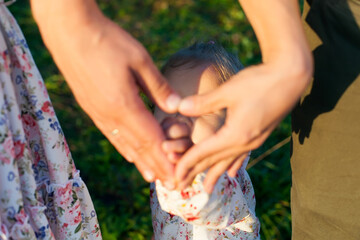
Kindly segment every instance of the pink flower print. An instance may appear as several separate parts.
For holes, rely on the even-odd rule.
[[[24,224],[26,220],[26,214],[23,208],[22,208],[19,213],[18,212],[15,216],[16,221],[20,223],[20,224]]]
[[[59,239],[66,239],[67,235],[67,229],[68,225],[69,224],[65,223],[61,226],[59,234]]]
[[[66,139],[64,139],[64,148],[66,156],[68,157],[70,153],[69,145],[67,143]]]
[[[25,126],[29,128],[36,126],[36,122],[32,116],[28,114],[25,114],[22,116],[22,120]]]
[[[195,194],[196,196],[196,191],[195,193],[194,189],[190,188],[189,189],[183,190],[182,189],[180,193],[182,197],[182,199],[184,199],[185,200],[190,198],[194,196]]]
[[[189,222],[194,221],[200,218],[198,217],[200,216],[195,215],[192,213],[186,213],[184,216],[185,219]]]
[[[7,51],[3,51],[1,54],[2,59],[3,57],[4,63],[4,68],[6,73],[9,73],[9,62],[8,53]]]
[[[59,187],[55,192],[55,197],[57,205],[62,208],[65,209],[70,205],[73,199],[72,196],[72,185],[70,181],[69,183],[67,183],[65,187]]]
[[[47,102],[44,102],[42,107],[41,110],[46,113],[48,113],[52,116],[56,115],[55,114],[51,107],[52,107],[50,102],[49,101],[45,101]]]
[[[189,192],[182,190],[181,191],[181,195],[184,200],[191,198],[190,197]]]
[[[25,134],[27,137],[32,136],[38,135],[39,134],[39,130],[37,126],[37,122],[35,120],[32,116],[28,114],[24,114],[23,116],[22,114],[22,122],[24,126],[24,130]]]
[[[4,164],[10,164],[10,160],[14,158],[15,156],[14,146],[13,141],[11,137],[11,136],[7,138],[3,144],[4,152],[5,153],[0,155],[0,161]]]
[[[10,159],[5,156],[1,155],[0,156],[0,162],[2,162],[2,164],[10,164]]]
[[[19,140],[15,142],[14,143],[15,154],[16,158],[21,158],[23,156],[25,145],[25,143],[23,143]]]
[[[18,58],[20,67],[24,72],[27,71],[29,71],[31,68],[30,62],[26,54],[20,46],[16,46],[16,44],[13,48],[13,50]]]
[[[233,188],[232,183],[230,179],[227,179],[227,181],[224,187],[224,194],[227,196],[231,196],[233,191]]]
[[[30,61],[29,60],[26,53],[23,53],[21,57],[24,61],[24,63],[22,67],[23,70],[26,71],[30,71],[31,69]]]
[[[73,206],[68,208],[64,214],[65,216],[66,222],[70,225],[76,225],[81,222],[82,219],[81,214],[80,201],[76,201],[76,202]]]
[[[8,239],[6,238],[8,235],[9,234],[7,229],[5,225],[3,224],[1,224],[1,229],[0,227],[1,233],[3,233],[5,235],[5,239]]]
[[[44,83],[42,81],[38,81],[38,85],[39,85],[41,90],[43,93],[45,98],[48,99],[48,93],[45,87],[44,88]]]

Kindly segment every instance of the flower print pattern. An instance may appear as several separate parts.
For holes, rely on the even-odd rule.
[[[16,22],[4,4],[0,2],[0,152],[0,239],[77,239],[102,239],[100,229],[95,211],[87,189],[75,167],[72,157],[42,79],[36,67],[24,38]]]
[[[232,239],[255,240],[260,239],[259,233],[260,227],[259,221],[255,215],[255,196],[251,181],[245,169],[249,158],[247,158],[242,167],[235,178],[231,178],[227,174],[223,174],[218,181],[212,194],[205,193],[203,185],[206,173],[201,173],[196,176],[191,186],[182,191],[171,191],[166,189],[158,179],[150,188],[150,198],[154,236],[156,240],[175,239],[182,239],[189,240],[194,239],[209,240]]]

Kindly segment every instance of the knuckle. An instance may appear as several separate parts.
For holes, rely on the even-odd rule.
[[[165,96],[170,93],[170,90],[168,84],[159,77],[159,78],[155,79],[158,81],[154,81],[152,84],[153,92],[159,96]]]
[[[150,58],[146,52],[142,47],[141,47],[134,49],[132,52],[133,62],[134,60],[135,64],[141,67],[142,66],[146,66],[148,63],[150,59]]]
[[[254,141],[252,145],[252,147],[253,149],[258,148],[264,143],[265,139],[266,138],[262,139],[264,138],[259,138],[255,140]]]
[[[153,146],[153,142],[149,140],[145,140],[140,143],[139,143],[134,146],[134,150],[140,155],[144,155],[148,154],[150,150]]]

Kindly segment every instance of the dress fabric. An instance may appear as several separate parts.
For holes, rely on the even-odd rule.
[[[11,239],[102,239],[94,207],[87,189],[76,169],[67,144],[57,118],[55,114],[42,78],[34,62],[23,35],[19,27],[3,1],[0,1],[0,236],[0,240]]]
[[[198,174],[190,187],[182,191],[171,191],[166,189],[159,180],[151,184],[150,190],[152,218],[155,240],[214,240],[231,239],[254,240],[260,239],[259,231],[260,229],[260,224],[255,214],[255,199],[254,190],[249,176],[245,170],[247,164],[247,160],[234,179],[230,177],[225,173],[221,176],[216,185],[212,194],[205,193],[203,185],[206,173]]]

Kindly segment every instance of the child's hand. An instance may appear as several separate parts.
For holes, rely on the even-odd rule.
[[[178,116],[176,117],[168,117],[163,120],[161,124],[166,138],[162,145],[163,151],[168,154],[168,158],[172,163],[176,163],[181,157],[193,144],[191,139],[192,127],[192,122],[189,118],[185,117]]]

